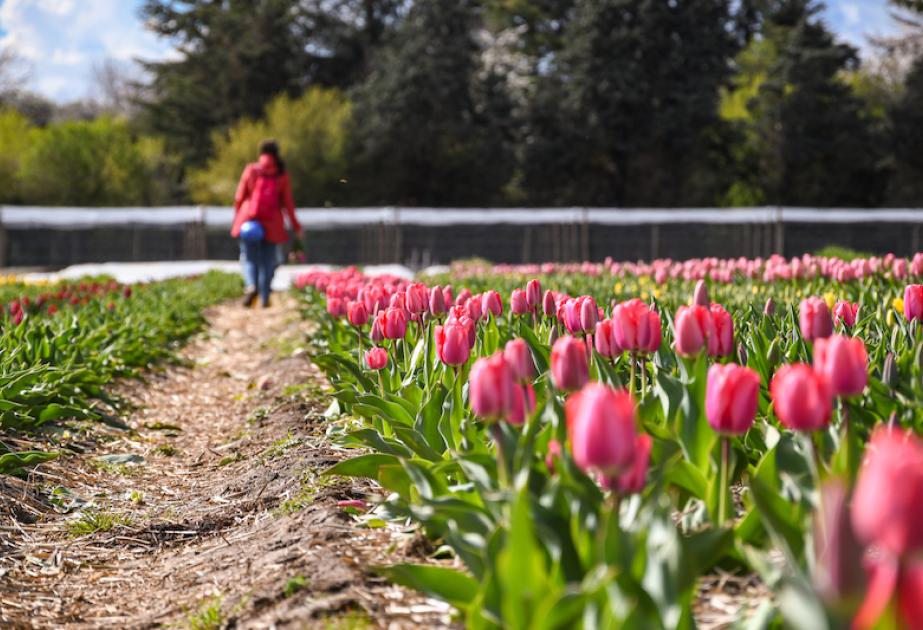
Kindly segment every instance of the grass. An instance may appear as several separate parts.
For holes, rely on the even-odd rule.
[[[179,451],[173,446],[169,444],[158,444],[153,450],[154,453],[169,457],[172,457],[178,454]]]
[[[114,475],[123,476],[134,476],[140,473],[140,466],[118,463],[114,463],[94,460],[92,463],[100,472],[106,472]]]
[[[278,439],[274,442],[266,449],[259,454],[259,459],[261,463],[274,459],[285,453],[288,449],[298,445],[302,442],[301,438],[296,437],[290,432],[284,437]]]
[[[363,611],[354,610],[346,613],[342,616],[327,620],[323,626],[325,630],[364,630],[375,626],[370,618]]]
[[[130,525],[131,522],[128,516],[114,513],[104,509],[98,510],[84,510],[77,518],[67,522],[67,530],[70,535],[74,537],[78,537],[97,533],[110,531],[116,527]]]
[[[222,610],[222,598],[218,595],[201,602],[195,611],[187,613],[186,618],[186,622],[188,630],[220,630],[225,620]]]
[[[305,589],[309,584],[309,580],[302,575],[297,575],[287,580],[283,588],[283,598],[289,598],[299,591]]]
[[[236,462],[243,460],[244,458],[240,452],[225,456],[218,462],[218,467],[223,467]]]

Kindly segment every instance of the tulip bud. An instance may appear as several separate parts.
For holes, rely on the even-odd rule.
[[[831,418],[833,394],[830,384],[825,376],[814,371],[810,366],[803,364],[784,365],[774,376],[770,386],[770,390],[775,412],[781,423],[792,430],[809,432],[822,429],[828,425]]]
[[[772,298],[770,296],[765,302],[763,311],[764,315],[770,317],[775,314],[775,304]]]
[[[530,311],[526,296],[526,292],[521,289],[514,289],[511,294],[510,299],[510,312],[515,315],[523,315],[529,313]]]
[[[898,372],[895,360],[895,355],[889,351],[884,362],[882,373],[882,381],[889,387],[893,389],[898,384]]]
[[[740,365],[747,365],[748,355],[746,347],[743,342],[739,342],[737,348],[737,360]]]
[[[621,354],[621,350],[615,337],[613,320],[604,320],[597,323],[594,338],[594,346],[596,350],[601,356],[608,357],[612,357]]]
[[[852,502],[852,524],[858,539],[866,544],[875,544],[885,551],[899,558],[923,549],[923,529],[919,525],[923,520],[923,445],[913,433],[898,428],[880,427],[874,431],[865,453],[865,457],[859,472]]]
[[[439,286],[436,286],[431,289],[429,297],[429,310],[432,315],[437,316],[446,313],[447,309],[447,305],[444,292]]]
[[[915,285],[908,285],[905,289],[903,301],[903,313],[907,321],[919,320],[923,319],[923,285],[917,284]]]
[[[579,300],[580,310],[580,323],[581,329],[585,332],[590,332],[594,331],[598,320],[598,309],[594,299],[587,296]]]
[[[800,305],[799,314],[800,329],[805,340],[812,341],[830,336],[833,331],[833,324],[829,309],[826,302],[822,299],[817,297],[810,297],[803,300]]]
[[[767,358],[770,368],[772,368],[779,364],[781,360],[781,355],[780,342],[779,338],[774,338],[769,347],[767,354]]]
[[[364,303],[360,301],[349,302],[347,310],[347,315],[349,323],[353,326],[358,328],[366,324],[369,318],[368,312]]]
[[[550,317],[555,316],[557,309],[557,305],[553,293],[549,290],[544,293],[544,295],[542,303],[543,313],[546,317]]]
[[[388,352],[383,348],[379,347],[375,347],[368,350],[366,354],[366,363],[369,369],[376,370],[382,369],[387,365],[388,357]]]
[[[816,371],[824,375],[830,383],[834,396],[847,396],[861,394],[867,383],[867,366],[868,360],[865,345],[862,339],[837,335],[833,335],[827,338],[819,339],[815,342],[814,356],[814,366]]]
[[[733,351],[733,320],[730,314],[719,304],[712,304],[709,309],[714,323],[716,335],[714,344],[708,343],[708,352],[709,356],[729,356]]]
[[[716,364],[709,367],[706,388],[706,416],[710,425],[715,431],[725,434],[744,434],[753,423],[757,409],[760,383],[759,376],[752,369],[733,364]]]
[[[542,291],[540,282],[536,278],[528,281],[526,288],[526,300],[530,310],[534,310],[542,304]]]
[[[598,383],[591,383],[568,399],[565,407],[567,427],[575,463],[584,471],[600,473],[608,477],[615,477],[625,471],[633,463],[636,431],[636,414],[634,404],[629,394],[623,390],[618,391]]]
[[[549,333],[548,345],[553,346],[558,339],[559,335],[557,328],[557,326],[553,326]]]
[[[498,292],[494,290],[487,290],[482,296],[482,312],[485,317],[489,314],[498,317],[502,314],[502,301]]]
[[[531,384],[515,384],[513,387],[513,393],[511,401],[511,408],[505,419],[510,423],[514,425],[522,425],[526,419],[534,410],[536,405],[534,389]]]
[[[502,353],[498,353],[488,358],[480,358],[473,364],[469,377],[469,398],[473,412],[480,417],[495,420],[505,416],[512,408],[514,381],[509,366],[503,357]]]
[[[674,321],[675,343],[677,353],[683,356],[695,356],[704,348],[708,348],[710,355],[713,349],[717,353],[718,344],[717,333],[712,315],[708,309],[702,306],[680,306]]]
[[[710,306],[710,303],[707,285],[704,280],[700,279],[696,283],[693,296],[692,304],[706,307]]]
[[[858,303],[854,304],[841,300],[834,305],[834,318],[848,328],[854,327],[859,306]]]
[[[384,336],[378,316],[373,321],[370,336],[371,340],[375,343],[379,343],[384,340]]]
[[[511,368],[514,378],[521,382],[526,382],[531,380],[535,375],[535,366],[531,351],[525,340],[520,338],[516,338],[509,341],[506,345],[504,351],[504,357]]]
[[[452,321],[435,327],[434,334],[437,355],[442,362],[447,365],[456,366],[466,363],[470,355],[470,346],[466,327],[458,321]]]
[[[639,434],[635,438],[634,452],[632,458],[632,462],[627,470],[615,477],[608,477],[600,474],[599,480],[601,485],[608,489],[616,491],[622,495],[627,495],[639,493],[644,489],[652,444],[652,438],[646,434]]]
[[[580,389],[589,380],[589,375],[586,352],[586,347],[582,341],[570,336],[564,336],[557,340],[552,347],[551,358],[551,366],[552,380],[558,389],[566,391],[574,391]]]
[[[385,339],[402,339],[405,337],[407,328],[407,317],[405,311],[399,308],[390,307],[384,311],[381,311],[376,320]]]

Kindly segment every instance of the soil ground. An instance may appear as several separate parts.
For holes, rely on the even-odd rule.
[[[119,383],[117,391],[136,406],[125,420],[131,429],[73,428],[48,437],[65,443],[73,452],[35,470],[29,479],[0,478],[0,627],[73,628],[366,628],[439,628],[453,623],[448,607],[389,584],[371,570],[374,565],[404,561],[425,562],[426,544],[413,532],[392,525],[370,528],[337,504],[342,500],[370,498],[375,489],[361,482],[321,476],[322,471],[347,455],[325,440],[323,377],[299,349],[306,332],[292,303],[282,298],[273,308],[253,311],[229,303],[208,311],[209,328],[182,351],[183,364],[151,372],[144,380]],[[15,435],[3,439],[19,444]]]

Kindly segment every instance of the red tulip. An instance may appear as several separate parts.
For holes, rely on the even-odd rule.
[[[521,289],[514,289],[511,294],[510,301],[510,310],[513,315],[523,315],[529,313],[530,309],[527,301],[526,292]]]
[[[504,351],[504,356],[507,362],[510,366],[515,379],[521,382],[526,382],[532,380],[535,376],[535,366],[531,351],[525,340],[520,338],[509,340],[506,345]]]
[[[714,323],[716,335],[715,334],[716,344],[709,343],[709,356],[728,356],[732,354],[734,350],[733,335],[733,320],[730,314],[719,304],[712,304],[709,309]]]
[[[838,335],[833,335],[827,338],[819,339],[815,342],[814,355],[814,367],[816,371],[824,375],[830,383],[834,396],[847,396],[861,394],[867,384],[868,374],[868,359],[865,345],[862,339]]]
[[[488,358],[480,358],[474,363],[469,376],[469,397],[472,409],[476,415],[489,419],[498,419],[505,416],[511,411],[514,386],[513,376],[509,366],[503,357],[502,353],[498,353]]]
[[[501,297],[497,291],[493,290],[487,290],[482,296],[482,312],[484,316],[491,314],[496,318],[502,314],[502,302]]]
[[[467,329],[465,325],[456,320],[442,325],[436,326],[434,330],[434,337],[437,354],[440,360],[447,365],[457,366],[466,363],[470,355],[470,348]]]
[[[760,383],[759,376],[752,369],[733,364],[716,364],[709,367],[706,390],[706,416],[710,425],[715,431],[725,434],[744,434],[753,423],[757,409]]]
[[[552,380],[558,389],[566,391],[575,391],[584,386],[589,379],[589,373],[586,352],[586,347],[582,341],[571,336],[563,336],[555,341],[551,353],[551,366]]]
[[[850,328],[855,325],[859,304],[852,304],[847,301],[842,300],[837,302],[834,308],[834,316],[835,320],[842,322],[846,327]]]
[[[590,383],[568,399],[565,407],[567,424],[574,461],[584,472],[601,474],[607,477],[615,477],[629,469],[634,459],[636,428],[635,406],[629,394],[623,390],[616,391],[609,387],[598,383]]]
[[[388,359],[388,353],[384,348],[378,347],[373,347],[366,352],[366,363],[370,369],[375,370],[383,369],[387,365]]]
[[[823,299],[816,297],[810,297],[803,300],[800,305],[799,314],[800,329],[804,338],[810,341],[827,337],[832,334],[833,329],[833,325],[829,309],[826,303]]]
[[[526,298],[527,304],[531,310],[538,308],[542,303],[542,291],[540,282],[536,278],[528,281],[526,288]]]
[[[369,319],[369,314],[364,303],[360,301],[352,301],[348,303],[347,312],[348,322],[353,326],[358,328],[366,324]]]
[[[679,306],[674,322],[676,352],[683,356],[693,356],[701,352],[706,347],[710,354],[717,351],[718,346],[717,339],[717,333],[711,312],[703,306]]]
[[[390,307],[384,311],[381,311],[376,319],[384,338],[389,339],[402,339],[405,337],[407,328],[407,317],[404,310],[396,307]]]
[[[822,429],[828,425],[831,415],[833,394],[829,382],[825,376],[816,372],[807,364],[792,364],[781,367],[772,379],[770,390],[775,412],[782,424],[791,429],[806,432]]]
[[[905,288],[903,304],[903,312],[907,321],[919,320],[923,320],[923,285],[917,284],[915,285],[909,285]]]

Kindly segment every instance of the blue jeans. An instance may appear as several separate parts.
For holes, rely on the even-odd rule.
[[[252,288],[257,291],[263,303],[268,303],[274,273],[278,263],[278,245],[264,240],[257,242],[248,242],[240,239],[240,258],[243,268],[244,281],[248,288]]]

